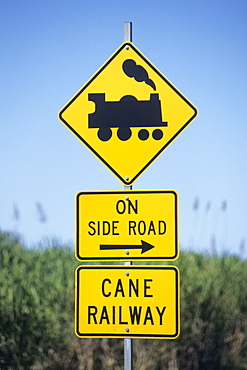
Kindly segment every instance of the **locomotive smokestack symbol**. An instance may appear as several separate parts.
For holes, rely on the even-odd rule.
[[[147,85],[151,86],[155,91],[156,89],[156,87],[154,83],[149,77],[147,72],[141,65],[137,65],[135,61],[131,59],[126,59],[128,60],[125,60],[122,66],[123,70],[128,77],[132,78],[134,77],[137,82],[142,82],[144,81]]]

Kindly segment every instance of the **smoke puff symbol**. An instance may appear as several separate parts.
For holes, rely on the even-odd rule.
[[[137,65],[135,61],[131,59],[128,59],[124,61],[123,66],[122,65],[123,70],[128,77],[134,77],[137,82],[142,82],[144,81],[147,85],[151,86],[155,91],[156,89],[156,87],[154,83],[149,77],[147,72],[141,65]]]

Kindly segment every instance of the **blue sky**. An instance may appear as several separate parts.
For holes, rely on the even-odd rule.
[[[247,4],[245,0],[195,1],[110,1],[72,1],[0,0],[1,84],[0,166],[1,180],[0,205],[0,229],[20,232],[25,243],[29,246],[35,245],[45,236],[72,243],[74,238],[75,217],[74,212],[74,199],[77,192],[85,190],[123,190],[123,184],[64,127],[57,117],[58,112],[122,43],[124,22],[131,21],[133,25],[133,42],[152,63],[199,109],[199,116],[137,180],[134,184],[133,189],[175,189],[180,195],[180,239],[182,249],[191,248],[198,251],[215,249],[218,253],[225,252],[246,255],[247,215],[247,130],[246,126],[247,108],[247,50],[246,46],[247,30]],[[40,218],[43,212],[45,216],[44,223]]]

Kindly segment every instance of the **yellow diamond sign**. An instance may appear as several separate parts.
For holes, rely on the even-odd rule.
[[[106,62],[62,109],[59,113],[59,118],[125,185],[131,185],[137,178],[168,146],[192,121],[197,116],[197,110],[191,103],[130,41],[122,44]]]

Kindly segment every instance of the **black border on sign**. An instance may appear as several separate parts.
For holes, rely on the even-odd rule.
[[[151,164],[171,143],[190,123],[197,115],[197,109],[186,99],[184,95],[171,84],[146,58],[137,50],[133,44],[129,42],[125,42],[111,57],[96,73],[78,92],[63,108],[59,113],[59,118],[74,134],[80,140],[93,152],[96,156],[100,160],[115,174],[124,185],[131,185],[147,168]],[[165,82],[167,84],[194,110],[194,114],[181,128],[152,158],[133,178],[128,181],[117,173],[104,159],[101,155],[97,153],[91,145],[70,126],[70,125],[62,116],[64,112],[77,98],[97,77],[112,61],[127,45],[134,50],[145,62],[152,69],[161,77]]]
[[[76,335],[82,338],[97,338],[101,337],[103,338],[111,336],[117,338],[130,338],[132,339],[137,338],[160,339],[158,338],[167,339],[176,339],[180,333],[180,313],[179,306],[180,308],[179,291],[179,270],[174,266],[135,266],[79,266],[76,271],[76,282],[77,280],[76,289],[76,305],[75,309],[76,317],[75,329]],[[175,285],[176,293],[176,328],[175,333],[171,335],[151,334],[129,334],[101,333],[90,333],[84,334],[79,331],[79,303],[80,299],[79,292],[80,292],[79,285],[79,271],[82,269],[98,270],[101,269],[112,269],[125,270],[130,268],[137,270],[174,270],[176,275]]]
[[[127,191],[83,191],[78,193],[76,197],[76,258],[80,261],[139,261],[143,260],[150,261],[158,261],[173,260],[177,259],[179,254],[178,235],[178,200],[177,193],[173,190],[131,190],[131,192]],[[139,257],[105,257],[84,257],[80,256],[79,249],[80,249],[79,242],[79,232],[80,234],[79,225],[79,197],[84,194],[87,195],[99,195],[106,194],[104,195],[119,194],[127,194],[131,195],[136,194],[170,193],[174,194],[175,198],[175,222],[174,220],[175,226],[175,256],[152,257],[148,256],[148,257],[143,256]]]

